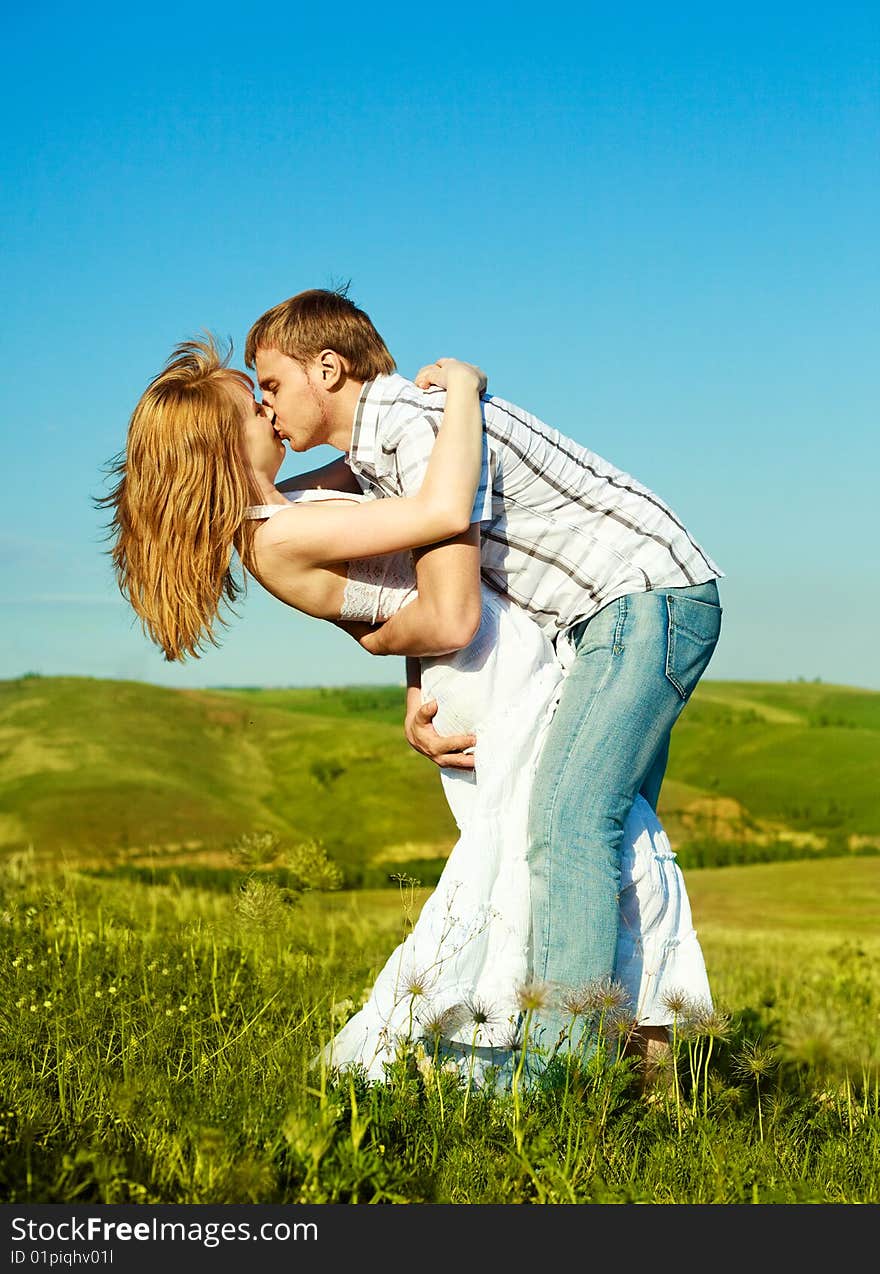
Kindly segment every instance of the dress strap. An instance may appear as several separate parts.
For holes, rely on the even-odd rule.
[[[313,502],[346,501],[350,503],[361,503],[370,498],[375,498],[365,494],[360,494],[320,488],[308,488],[283,492],[284,497],[288,504]],[[257,519],[269,518],[287,506],[278,504],[248,506],[245,511],[245,517]]]
[[[287,505],[265,504],[263,505],[248,506],[245,510],[244,518],[251,519],[262,519],[269,518],[286,507]]]

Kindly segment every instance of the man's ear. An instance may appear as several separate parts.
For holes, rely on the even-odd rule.
[[[335,350],[327,349],[321,352],[317,359],[318,373],[322,388],[331,391],[344,383],[348,370],[345,362]]]

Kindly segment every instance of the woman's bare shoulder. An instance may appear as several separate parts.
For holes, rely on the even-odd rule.
[[[295,557],[299,553],[309,555],[316,543],[320,544],[324,529],[351,511],[353,504],[334,499],[324,501],[313,499],[306,501],[296,501],[281,509],[259,527],[254,538],[254,548],[266,559]],[[354,506],[358,503],[355,497]]]
[[[271,550],[288,542],[294,533],[294,529],[300,519],[301,509],[292,504],[286,507],[281,507],[269,517],[265,518],[255,529],[253,541],[255,548],[259,548],[261,552]]]

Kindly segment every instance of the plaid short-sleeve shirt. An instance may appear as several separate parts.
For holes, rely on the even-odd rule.
[[[704,583],[724,575],[670,508],[645,486],[594,453],[567,438],[525,410],[494,395],[483,399],[485,430],[483,471],[471,521],[481,522],[481,572],[486,583],[525,609],[551,638],[624,594]],[[409,495],[419,490],[442,417],[446,394],[441,390],[422,391],[406,378],[394,373],[365,383],[357,406],[348,463],[362,488],[388,496]]]

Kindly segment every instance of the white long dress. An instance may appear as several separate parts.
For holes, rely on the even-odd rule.
[[[511,1040],[519,1017],[517,991],[529,978],[530,899],[527,859],[527,813],[532,776],[565,674],[564,659],[526,613],[484,585],[481,627],[470,645],[455,654],[421,660],[423,698],[439,701],[434,723],[439,734],[476,733],[475,770],[441,770],[442,787],[460,832],[435,889],[425,902],[411,933],[388,957],[365,1002],[327,1046],[323,1059],[334,1068],[363,1067],[369,1079],[381,1081],[400,1041],[429,1035],[443,1023],[444,1049],[470,1071],[478,1054],[474,1082]],[[620,919],[614,977],[628,996],[631,1012],[642,1025],[667,1025],[673,1020],[663,998],[673,990],[710,1009],[712,1002],[702,951],[693,926],[687,891],[665,831],[648,803],[638,796],[625,825],[620,878]],[[417,595],[411,553],[350,561],[341,617],[375,622],[387,619]],[[319,490],[288,493],[291,501],[371,498]],[[283,505],[253,508],[253,516],[269,516]]]

